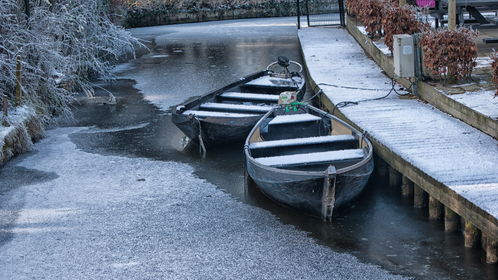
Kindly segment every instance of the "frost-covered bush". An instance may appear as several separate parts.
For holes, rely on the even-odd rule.
[[[424,64],[434,77],[451,83],[460,80],[470,78],[473,69],[476,65],[477,52],[478,50],[476,40],[478,33],[470,29],[464,28],[459,28],[455,30],[444,29],[435,31],[431,30],[423,33],[421,44],[424,54]]]
[[[270,4],[277,5],[284,2],[295,4],[295,0],[219,0],[112,0],[114,6],[124,6],[128,9],[172,9],[192,11],[206,9],[225,9],[258,5],[266,5]]]
[[[16,57],[20,57],[22,65],[22,88],[25,101],[35,106],[39,112],[49,115],[54,114],[68,113],[67,106],[74,92],[81,91],[91,94],[92,90],[91,78],[98,77],[105,79],[111,79],[110,69],[117,60],[126,55],[134,52],[134,44],[138,43],[131,35],[124,30],[112,24],[107,15],[106,1],[96,0],[29,0],[30,6],[28,12],[21,4],[25,1],[11,0],[0,0],[0,93],[5,93],[12,102],[16,83],[15,73],[16,67]]]

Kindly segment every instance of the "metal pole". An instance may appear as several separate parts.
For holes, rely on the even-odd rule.
[[[305,2],[306,6],[307,22],[308,27],[312,26],[310,24],[310,19],[309,4],[309,0],[306,0]]]
[[[300,8],[300,0],[296,0],[297,10],[297,21],[298,29],[301,29],[301,22],[300,15],[301,17]]]
[[[340,19],[340,23],[342,27],[344,27],[346,26],[345,21],[345,13],[344,4],[344,0],[339,0],[339,7]]]
[[[413,38],[414,44],[415,74],[415,81],[413,85],[412,90],[413,95],[418,95],[418,81],[421,80],[423,72],[422,57],[422,50],[420,46],[421,35],[420,33],[412,34]]]

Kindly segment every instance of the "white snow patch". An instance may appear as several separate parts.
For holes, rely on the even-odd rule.
[[[320,117],[310,114],[304,114],[284,115],[279,115],[272,119],[269,123],[271,125],[276,125],[294,123],[304,122],[317,121],[321,119]]]
[[[347,150],[339,150],[335,151],[321,152],[298,154],[282,156],[268,157],[263,157],[255,159],[258,163],[269,166],[287,165],[306,164],[323,163],[327,162],[347,160],[360,159],[364,158],[364,153],[363,149],[351,149]]]
[[[496,90],[482,90],[478,91],[467,91],[462,94],[451,94],[447,96],[452,99],[476,111],[493,119],[498,120],[498,97],[495,97]]]
[[[249,145],[250,149],[257,149],[273,147],[278,147],[298,145],[308,145],[324,143],[329,143],[343,141],[354,141],[355,137],[352,135],[330,135],[328,136],[315,137],[299,138],[289,139],[269,141],[256,142]]]

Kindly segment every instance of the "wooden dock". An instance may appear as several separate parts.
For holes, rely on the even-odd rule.
[[[430,219],[445,219],[445,231],[454,231],[462,219],[461,228],[465,234],[467,247],[475,246],[480,239],[486,251],[488,263],[496,263],[496,247],[498,239],[498,141],[486,134],[456,119],[417,99],[398,96],[395,92],[384,98],[391,88],[391,81],[372,60],[367,57],[360,46],[343,28],[306,28],[299,31],[299,36],[305,61],[312,86],[323,91],[320,98],[324,108],[334,113],[368,135],[373,142],[376,154],[388,164],[391,184],[398,185],[406,196],[413,196],[415,207],[429,207]],[[377,165],[382,167],[382,161]]]

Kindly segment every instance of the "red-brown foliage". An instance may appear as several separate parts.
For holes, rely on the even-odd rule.
[[[415,11],[412,7],[408,6],[400,7],[389,5],[382,10],[384,10],[382,19],[382,23],[384,32],[384,42],[389,48],[392,52],[393,46],[393,35],[400,34],[413,34],[421,32],[427,30],[429,26],[417,20]]]
[[[346,0],[346,4],[345,4],[348,15],[353,16],[353,17],[358,16],[363,5],[363,1],[359,0]]]
[[[490,56],[492,60],[491,69],[492,67],[492,80],[497,86],[498,84],[498,55],[496,51],[494,49],[493,52]],[[498,95],[498,88],[494,96],[497,97]]]
[[[365,0],[358,2],[362,2],[361,8],[358,12],[357,16],[365,26],[367,32],[371,35],[375,35],[375,33],[380,33],[382,30],[382,25],[383,9],[386,4],[383,0]]]
[[[466,28],[461,28],[454,30],[443,29],[436,31],[428,31],[423,34],[421,41],[421,45],[424,52],[424,66],[437,78],[441,78],[448,82],[454,82],[461,79],[469,78],[476,64],[477,50],[477,46],[475,40],[477,36],[477,32]]]

